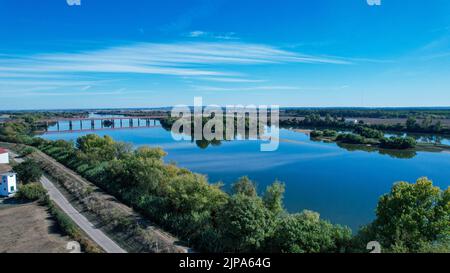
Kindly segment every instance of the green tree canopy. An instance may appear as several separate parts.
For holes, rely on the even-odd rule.
[[[413,184],[405,182],[398,182],[392,187],[391,192],[381,197],[378,204],[376,211],[377,218],[373,223],[362,230],[359,236],[367,240],[376,240],[380,242],[384,248],[395,251],[410,252],[420,252],[423,247],[430,246],[449,239],[450,233],[450,188],[444,191],[437,187],[433,186],[432,181],[426,178],[420,178]]]
[[[275,181],[272,185],[268,186],[264,195],[263,198],[264,203],[268,210],[277,215],[281,214],[284,210],[283,203],[284,194],[285,190],[285,184],[278,181]]]
[[[304,211],[301,213],[285,215],[278,224],[274,234],[274,238],[269,243],[271,251],[287,253],[308,253],[331,252],[338,252],[344,250],[346,246],[348,246],[351,239],[351,229],[333,225],[327,221],[321,220],[318,213],[310,211]]]
[[[28,159],[23,162],[13,167],[13,171],[17,173],[17,176],[18,180],[25,184],[32,182],[38,182],[41,177],[43,173],[40,167],[35,161],[31,159]]]
[[[256,186],[254,182],[250,180],[247,176],[246,176],[239,178],[237,182],[235,182],[232,186],[232,193],[235,194],[239,194],[239,193],[243,194],[247,196],[255,196],[257,195]]]
[[[222,235],[222,240],[225,251],[238,252],[250,252],[255,251],[263,247],[265,241],[268,236],[272,234],[273,226],[273,219],[270,213],[265,207],[260,197],[254,196],[249,196],[242,193],[238,193],[229,198],[228,202],[218,214],[219,220],[219,229]]]

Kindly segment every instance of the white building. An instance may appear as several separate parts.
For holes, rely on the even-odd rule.
[[[0,164],[9,164],[9,157],[8,150],[1,148],[0,149]]]
[[[10,196],[14,195],[17,191],[16,174],[11,172],[6,172],[8,173],[4,173],[0,174],[0,196]]]

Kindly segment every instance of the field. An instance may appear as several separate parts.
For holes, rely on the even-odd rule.
[[[51,217],[46,208],[35,203],[27,203],[29,204],[12,205],[0,204],[0,253],[65,253],[69,252],[66,248],[67,243],[71,241],[69,237],[63,236],[56,223]]]

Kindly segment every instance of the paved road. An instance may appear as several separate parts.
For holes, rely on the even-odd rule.
[[[40,181],[44,187],[48,192],[49,196],[81,229],[107,253],[125,253],[127,252],[123,249],[90,222],[72,206],[64,196],[54,185],[46,176],[42,176]],[[17,155],[11,152],[10,153],[13,158],[14,156],[14,160],[19,163],[23,162],[23,159],[17,157]]]

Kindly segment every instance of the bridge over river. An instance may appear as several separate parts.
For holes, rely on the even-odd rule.
[[[144,128],[161,127],[159,121],[167,116],[143,116],[113,117],[109,116],[107,117],[99,117],[77,118],[68,118],[50,119],[42,120],[40,121],[46,124],[46,133],[60,133],[79,132],[103,130],[111,130],[134,129]]]

